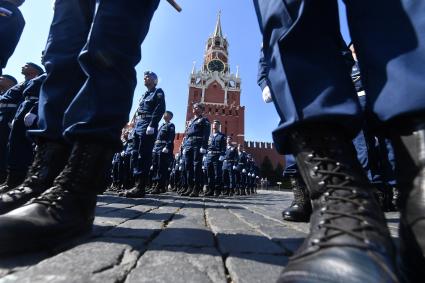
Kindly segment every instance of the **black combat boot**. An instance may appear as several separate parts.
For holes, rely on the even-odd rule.
[[[422,282],[425,277],[425,180],[425,127],[409,135],[404,137],[400,140],[393,141],[397,164],[401,164],[397,171],[397,182],[400,189],[400,197],[399,201],[401,214],[399,227],[400,241],[400,247],[402,263],[402,268],[409,282]]]
[[[288,221],[297,222],[309,222],[310,216],[312,212],[311,204],[307,189],[303,181],[300,176],[291,176],[290,179],[293,195],[294,193],[294,199],[289,207],[282,212],[282,216],[284,220]]]
[[[0,186],[0,194],[3,194],[8,192],[19,186],[25,179],[25,174],[20,172],[8,171],[8,173],[5,182],[3,182]]]
[[[2,184],[6,181],[7,177],[7,172],[5,171],[0,171],[0,184]]]
[[[246,195],[245,188],[243,187],[241,187],[239,191],[240,191],[240,195],[243,196],[241,195]]]
[[[182,192],[181,196],[189,196],[194,190],[194,188],[190,186],[188,186],[188,188]]]
[[[192,191],[189,196],[190,197],[199,197],[199,194],[201,190],[201,187],[199,185],[195,185]]]
[[[140,175],[136,177],[136,183],[134,187],[128,190],[119,193],[119,196],[121,196],[129,198],[141,198],[145,197],[146,191],[145,192],[145,187],[147,182],[146,177],[141,174]]]
[[[64,169],[54,181],[53,186],[38,197],[33,199],[23,206],[0,216],[0,253],[7,253],[32,250],[65,244],[75,237],[80,236],[91,231],[96,204],[97,194],[103,192],[106,188],[114,151],[99,144],[93,144],[82,142],[75,142],[71,154]]]
[[[162,192],[161,186],[160,186],[159,182],[155,182],[155,184],[152,188],[150,192],[150,194],[161,194]]]
[[[215,197],[219,197],[221,194],[222,190],[220,186],[216,186],[214,191],[214,195]]]
[[[208,185],[207,188],[207,189],[204,195],[205,197],[209,197],[214,196],[214,189],[210,188],[212,187]]]
[[[278,282],[343,282],[347,283],[370,282],[398,282],[394,260],[394,247],[387,227],[385,218],[374,197],[367,179],[356,157],[355,151],[350,139],[344,135],[341,129],[329,129],[317,126],[292,130],[288,138],[302,176],[309,191],[312,202],[313,212],[310,221],[310,233],[301,246],[296,252],[283,272]]]
[[[26,178],[22,185],[0,196],[0,214],[3,214],[21,206],[31,199],[38,196],[52,186],[54,179],[57,177],[64,167],[68,159],[70,152],[70,146],[57,142],[45,141],[39,140],[37,145],[36,152],[32,165],[30,167]]]

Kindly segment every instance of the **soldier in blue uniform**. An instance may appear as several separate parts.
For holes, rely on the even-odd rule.
[[[373,114],[366,106],[366,95],[361,78],[360,68],[353,44],[350,44],[346,57],[348,56],[352,65],[351,76],[357,93],[361,108],[364,113],[364,121],[361,130],[353,140],[353,143],[356,149],[358,158],[363,168],[366,172],[368,179],[377,190],[376,193],[382,209],[385,211],[391,210],[392,203],[392,188],[396,186],[395,175],[394,171],[395,169],[394,151],[390,140],[381,134],[373,132],[373,125],[376,123]]]
[[[164,193],[167,189],[165,188],[169,174],[168,173],[168,169],[172,160],[174,147],[175,129],[174,124],[170,122],[173,117],[173,113],[170,111],[165,111],[163,118],[165,122],[161,126],[158,131],[158,133],[152,153],[153,176],[152,180],[153,184],[153,190],[149,193],[154,194]]]
[[[34,141],[27,136],[27,130],[36,128],[36,123],[38,111],[38,103],[41,84],[45,79],[47,75],[43,74],[29,81],[27,88],[23,92],[24,100],[18,108],[12,122],[12,126],[8,142],[8,159],[7,170],[10,175],[21,176],[21,179],[16,182],[20,184],[23,180],[33,160],[34,145]],[[0,193],[4,193],[11,190],[15,187],[14,184],[7,184],[4,186],[0,187]],[[41,68],[39,72],[43,72]]]
[[[227,144],[224,156],[223,164],[222,168],[223,176],[222,178],[223,182],[223,195],[227,195],[230,196],[234,195],[235,185],[235,173],[233,167],[237,168],[236,167],[237,161],[237,151],[236,147],[232,144],[232,137],[228,135],[226,140]]]
[[[1,40],[0,51],[0,74],[2,74],[2,69],[6,67],[8,60],[13,53],[18,43],[22,33],[25,25],[25,21],[18,7],[22,5],[25,0],[0,0],[0,36]]]
[[[245,152],[244,147],[242,144],[238,144],[237,160],[237,164],[235,169],[236,181],[236,187],[235,194],[238,195],[246,195],[245,190],[247,179],[247,170],[246,170],[248,159],[248,154]]]
[[[212,124],[212,133],[209,138],[207,151],[206,158],[206,168],[208,179],[208,188],[204,196],[219,196],[222,192],[221,193],[222,185],[222,172],[223,160],[225,159],[226,143],[226,136],[220,130],[221,122],[215,119]]]
[[[154,72],[146,71],[144,75],[144,80],[147,90],[141,100],[138,107],[135,119],[134,136],[134,149],[138,151],[133,157],[133,172],[136,182],[135,187],[120,194],[122,196],[132,198],[144,197],[145,193],[145,187],[147,186],[152,159],[152,151],[157,133],[158,129],[158,124],[162,117],[165,111],[165,101],[164,92],[161,88],[157,88],[158,78]]]
[[[254,157],[250,154],[248,154],[247,177],[246,193],[249,194],[254,194],[255,192],[254,188],[256,179],[256,163]]]
[[[6,170],[7,158],[7,146],[8,138],[10,133],[11,121],[13,118],[13,113],[16,109],[17,105],[14,103],[4,103],[2,96],[6,91],[12,87],[17,84],[17,80],[13,76],[9,75],[0,75],[0,185],[6,180],[7,174]]]
[[[205,117],[203,115],[205,108],[204,104],[200,103],[194,103],[193,108],[194,118],[189,123],[186,132],[186,140],[183,146],[184,161],[188,188],[181,194],[185,196],[198,197],[203,185],[202,168],[202,163],[203,155],[207,152],[208,140],[210,133],[210,121]]]
[[[122,148],[120,137],[122,129],[127,122],[136,83],[135,67],[141,58],[141,50],[140,46],[148,32],[151,19],[160,0],[95,1],[55,0],[54,15],[48,38],[44,60],[47,72],[47,77],[41,88],[38,118],[38,129],[30,131],[31,136],[35,137],[37,146],[33,164],[29,170],[31,174],[25,181],[27,186],[23,188],[18,201],[26,199],[31,201],[12,211],[0,216],[0,253],[13,252],[19,250],[26,250],[66,243],[72,238],[91,231],[98,192],[102,193],[106,188],[113,154]]]
[[[171,166],[171,170],[169,180],[170,187],[170,191],[175,192],[177,192],[179,188],[180,172],[179,168],[180,158],[180,154],[178,151],[173,158],[173,160]]]
[[[26,159],[30,156],[9,156],[9,152],[12,150],[19,155],[19,146],[16,152],[15,146],[22,142],[26,144],[26,140],[22,141],[22,136],[25,135],[26,128],[24,124],[24,119],[27,112],[25,111],[20,111],[18,114],[18,121],[11,141],[9,138],[13,128],[12,124],[18,109],[24,101],[24,105],[31,106],[33,103],[32,99],[25,101],[25,97],[24,92],[31,84],[32,86],[28,91],[27,98],[37,96],[39,91],[39,81],[32,82],[32,80],[44,72],[42,68],[36,64],[31,62],[25,64],[22,68],[22,73],[25,79],[24,82],[17,84],[4,93],[0,98],[0,110],[2,134],[0,138],[0,157],[5,167],[9,167],[7,171],[7,178],[0,186],[0,192],[3,193],[14,188],[23,182],[27,169],[19,170],[19,162],[25,161],[23,167],[26,168],[28,162],[22,159]],[[27,150],[26,154],[32,155],[32,150]],[[18,162],[18,166],[14,166],[12,165]],[[12,162],[11,168],[7,164],[9,164]],[[20,108],[20,110],[25,110],[24,108]],[[32,109],[27,109],[28,111]]]
[[[398,282],[394,249],[384,217],[372,194],[372,189],[358,161],[351,141],[361,128],[363,119],[357,96],[342,55],[337,1],[325,1],[253,0],[263,36],[264,59],[269,63],[268,79],[272,97],[282,122],[272,134],[279,153],[293,153],[308,188],[313,205],[310,234],[286,267],[279,282],[311,282],[319,280],[337,282]],[[425,121],[424,117],[425,109],[425,80],[421,77],[425,72],[425,24],[423,20],[424,1],[405,0],[387,1],[383,0],[371,1],[360,0],[356,1],[345,1],[346,5],[351,36],[356,48],[367,98],[367,106],[377,119],[376,129],[389,132],[395,149],[400,187],[403,188],[404,200],[401,211],[400,240],[402,258],[414,279],[425,277],[425,253],[425,204],[423,200],[425,193]],[[305,84],[305,78],[309,78],[309,83]],[[413,146],[407,147],[409,140]]]

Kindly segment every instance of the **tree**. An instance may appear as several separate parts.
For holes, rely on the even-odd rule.
[[[270,181],[273,181],[274,173],[273,166],[268,156],[265,156],[260,166],[260,173],[262,178],[266,178]]]
[[[283,167],[281,163],[278,163],[274,171],[274,176],[276,180],[276,182],[278,181],[282,182],[283,180],[283,171],[284,171]]]

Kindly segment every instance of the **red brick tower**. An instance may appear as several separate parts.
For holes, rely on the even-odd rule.
[[[189,91],[186,118],[186,125],[193,118],[192,107],[193,103],[202,102],[205,104],[205,115],[210,121],[219,120],[222,126],[221,131],[224,133],[233,137],[233,142],[239,144],[244,144],[247,152],[253,154],[259,165],[266,156],[270,159],[273,165],[282,164],[283,158],[276,152],[272,143],[245,141],[244,135],[245,131],[244,127],[245,107],[240,105],[241,85],[241,80],[238,73],[238,67],[235,74],[230,71],[228,47],[229,47],[228,41],[223,35],[219,12],[213,34],[208,39],[206,45],[203,64],[200,70],[196,70],[195,63],[189,78]],[[184,133],[177,133],[174,143],[174,152],[176,153],[180,148]]]
[[[202,102],[205,104],[205,114],[211,122],[214,120],[220,120],[222,127],[222,132],[233,137],[234,142],[239,143],[244,143],[244,115],[245,107],[240,106],[241,84],[241,80],[236,71],[236,74],[231,73],[229,64],[228,43],[227,39],[223,36],[220,18],[219,12],[214,32],[207,40],[203,64],[200,70],[195,70],[195,64],[192,70],[189,80],[189,90],[186,122],[193,118],[192,107],[193,103]]]

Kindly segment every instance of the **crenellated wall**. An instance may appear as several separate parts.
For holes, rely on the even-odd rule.
[[[263,161],[266,156],[269,158],[272,163],[274,168],[276,168],[277,164],[279,163],[284,167],[285,167],[285,163],[284,156],[279,154],[275,149],[273,143],[267,142],[249,141],[245,141],[245,150],[252,155],[253,155],[258,165],[259,164],[260,165]]]

